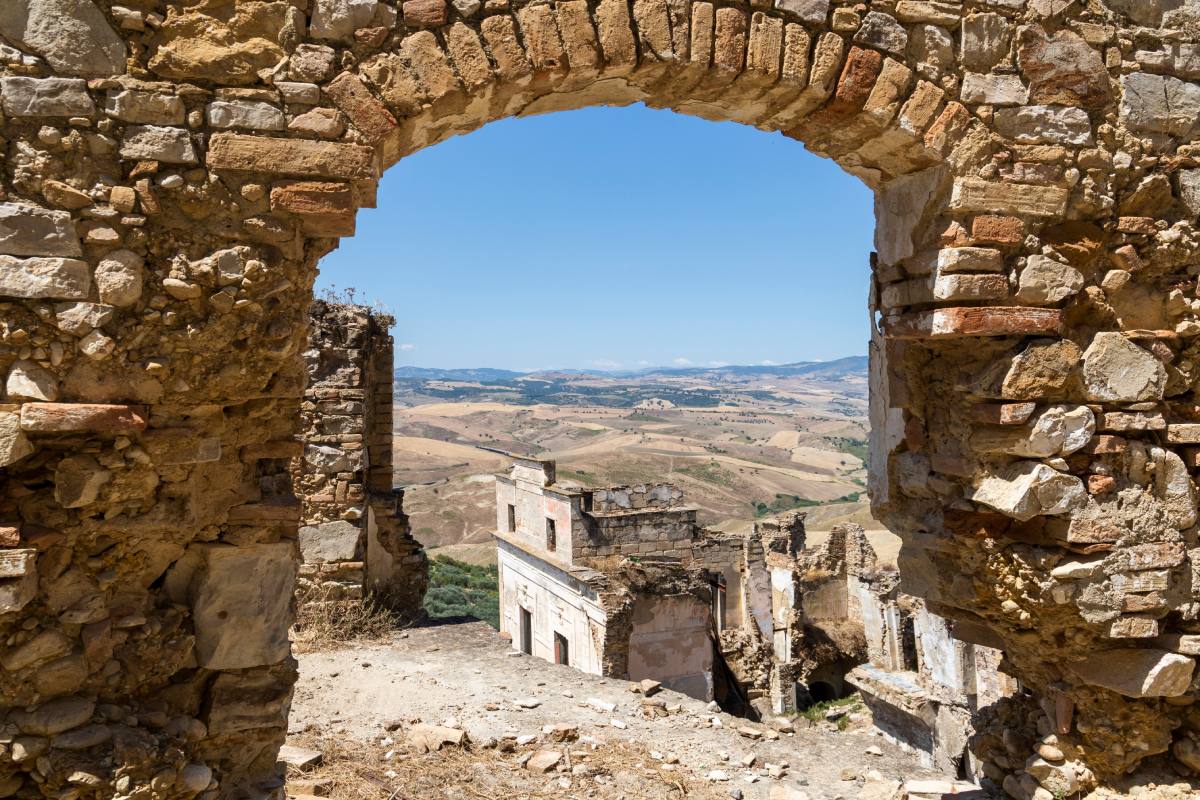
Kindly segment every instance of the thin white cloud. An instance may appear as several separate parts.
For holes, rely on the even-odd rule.
[[[728,362],[722,361],[709,361],[707,365],[711,367],[718,368],[728,366]]]
[[[685,357],[678,357],[673,359],[673,363],[678,366],[689,366],[693,364],[691,360]]]
[[[636,362],[640,366],[650,366],[651,362],[647,360],[643,359]]]
[[[592,359],[592,365],[598,368],[605,369],[614,369],[621,366],[621,362],[610,359]]]
[[[416,345],[411,343],[402,343],[398,345],[398,349],[402,351],[412,351],[416,349]]]
[[[762,366],[774,366],[778,365],[778,362],[771,360],[767,359],[761,361],[760,364]]]

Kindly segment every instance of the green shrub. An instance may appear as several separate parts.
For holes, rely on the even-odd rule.
[[[499,629],[498,568],[494,565],[473,565],[445,556],[436,556],[430,564],[430,586],[425,596],[424,607],[430,618],[437,619],[468,616],[485,621]]]

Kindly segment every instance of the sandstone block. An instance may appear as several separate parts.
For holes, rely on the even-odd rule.
[[[1014,246],[1023,242],[1025,234],[1023,221],[1016,217],[985,214],[974,217],[971,224],[971,237],[977,242],[987,244],[994,244],[1008,246]]]
[[[313,135],[321,138],[332,139],[340,137],[345,130],[345,124],[339,112],[335,109],[317,107],[296,117],[289,122],[288,130],[296,133]]]
[[[363,531],[351,522],[343,520],[337,520],[316,525],[302,526],[299,531],[300,545],[304,564],[361,560],[360,541],[363,537]]]
[[[11,366],[6,382],[6,392],[9,400],[55,401],[58,395],[58,384],[53,374],[32,360],[19,360]]]
[[[997,110],[994,119],[997,132],[1020,143],[1042,143],[1084,146],[1092,144],[1092,132],[1090,120],[1086,112],[1079,108],[1056,106],[1032,105],[1019,108],[1006,108]]]
[[[376,176],[374,149],[364,146],[303,140],[271,138],[219,132],[211,137],[206,162],[211,169],[245,171],[351,180],[374,180]]]
[[[1200,127],[1200,86],[1171,77],[1138,72],[1125,75],[1121,78],[1122,94],[1119,110],[1119,117],[1122,124],[1136,133],[1157,133],[1183,138],[1191,138]]]
[[[6,77],[0,79],[0,106],[7,115],[16,118],[39,117],[89,117],[95,114],[95,106],[87,90],[87,83],[83,79]]]
[[[410,726],[406,732],[406,739],[409,746],[418,753],[438,751],[444,746],[460,746],[467,741],[466,732],[460,729],[422,723]]]
[[[782,12],[792,15],[804,22],[814,25],[819,25],[825,22],[829,12],[830,0],[775,0],[775,7]]]
[[[320,101],[320,87],[313,83],[288,81],[277,81],[274,85],[279,92],[284,102],[289,104],[306,105],[317,105]]]
[[[1028,91],[1019,77],[1014,75],[968,73],[963,77],[960,98],[964,104],[986,104],[996,106],[1013,106],[1022,105],[1028,102]]]
[[[223,129],[241,128],[245,129],[278,131],[285,129],[286,121],[282,111],[269,103],[243,100],[218,100],[209,103],[206,110],[207,123],[214,128]]]
[[[21,425],[23,430],[32,433],[107,432],[127,432],[144,430],[146,426],[145,409],[138,406],[107,404],[42,403],[25,403],[21,408]]]
[[[1065,665],[1086,683],[1106,688],[1128,697],[1178,697],[1187,691],[1195,665],[1195,660],[1179,654],[1151,648],[1138,649],[1118,649],[1099,652],[1080,662]]]
[[[143,259],[137,254],[127,250],[116,250],[107,254],[100,260],[94,275],[100,298],[103,302],[119,308],[123,308],[136,304],[141,296],[143,285]]]
[[[980,272],[998,273],[1003,271],[1004,265],[1002,254],[997,250],[987,248],[971,247],[959,247],[955,248],[944,248],[938,252],[937,261],[937,273]]]
[[[1077,293],[1084,285],[1084,276],[1073,267],[1041,255],[1031,255],[1026,260],[1026,265],[1020,272],[1017,298],[1023,302],[1035,305],[1052,305],[1060,302]]]
[[[1029,86],[1031,103],[1050,104],[1080,108],[1100,108],[1111,99],[1112,87],[1100,53],[1073,31],[1065,28],[1049,35],[1037,26],[1025,26],[1018,32],[1017,63]]]
[[[1161,362],[1149,352],[1134,344],[1121,334],[1114,332],[1102,332],[1096,334],[1083,356],[1082,372],[1088,400],[1111,402],[1134,402],[1161,399],[1166,381],[1166,372]]]
[[[1021,521],[1027,521],[1036,516],[1062,514],[1080,508],[1086,503],[1087,495],[1083,484],[1077,477],[1057,471],[1044,463],[1033,461],[1016,462],[996,474],[984,478],[971,496],[973,500]]]
[[[19,258],[0,254],[0,296],[15,297],[30,299],[81,299],[87,297],[90,284],[90,268],[87,262],[78,259],[47,257]]]
[[[5,202],[0,204],[0,254],[23,256],[47,256],[78,257],[83,253],[70,213],[26,205]],[[48,265],[44,263],[31,265],[44,271]],[[76,269],[68,265],[67,269]]]
[[[145,432],[141,438],[141,444],[148,453],[153,464],[163,466],[217,462],[221,459],[222,447],[220,438],[204,436],[199,432],[188,429],[157,429]]]
[[[1064,214],[1069,193],[1065,188],[1054,186],[1039,186],[998,182],[975,178],[960,178],[955,180],[951,201],[951,209],[969,213],[999,213],[1020,216],[1052,217]]]
[[[103,13],[92,0],[6,0],[0,7],[0,34],[12,42],[25,47],[41,56],[57,73],[88,78],[101,78],[125,73],[126,45],[109,24]]]
[[[319,83],[329,76],[334,68],[336,54],[334,50],[328,46],[305,43],[298,45],[289,60],[289,75],[293,81],[312,83]]]
[[[352,190],[347,184],[309,181],[296,181],[278,184],[272,188],[270,198],[272,209],[296,215],[302,218],[305,230],[314,235],[340,236],[353,234],[356,208]]]
[[[33,452],[33,447],[20,428],[20,419],[19,414],[12,411],[0,410],[0,467],[5,467],[18,461]],[[9,406],[9,408],[16,408],[16,406]]]
[[[971,72],[985,73],[1007,55],[1012,35],[1012,24],[1002,15],[990,12],[969,15],[963,18],[961,24],[961,64]]]
[[[189,134],[186,129],[145,125],[127,127],[120,148],[122,158],[133,160],[149,160],[172,164],[194,164],[198,160]]]
[[[952,2],[940,2],[936,0],[929,2],[922,0],[901,0],[896,6],[896,17],[903,23],[919,23],[946,28],[954,28],[960,24],[962,11],[961,6]]]
[[[1057,405],[1047,408],[1020,428],[984,429],[975,432],[971,438],[972,448],[984,452],[998,452],[1028,458],[1043,458],[1074,453],[1084,447],[1095,432],[1095,422],[1093,412],[1085,406],[1071,406]]]
[[[126,89],[124,90],[110,90],[106,98],[104,110],[107,115],[128,123],[173,126],[182,124],[185,119],[185,107],[182,99],[174,95],[158,92]]]
[[[234,670],[279,663],[288,656],[291,594],[296,575],[293,542],[236,546],[219,544],[192,544],[167,575],[167,590],[174,601],[191,605],[195,629],[197,662],[203,669]]]
[[[112,480],[112,473],[101,466],[92,456],[87,455],[67,456],[59,462],[54,474],[54,498],[65,508],[77,508],[87,506],[95,502],[104,486]]]
[[[112,317],[113,307],[108,305],[83,302],[75,303],[62,303],[55,306],[55,324],[61,330],[79,336],[84,335],[96,328],[101,327]]]

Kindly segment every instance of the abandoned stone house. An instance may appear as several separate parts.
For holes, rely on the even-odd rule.
[[[501,629],[525,653],[590,672],[634,680],[653,679],[679,691],[749,715],[780,713],[861,690],[886,735],[922,753],[928,763],[968,777],[979,770],[966,753],[972,715],[981,701],[992,702],[1016,690],[1010,679],[997,671],[1000,652],[956,640],[948,622],[900,592],[895,569],[881,569],[861,526],[836,526],[822,546],[807,547],[803,513],[759,522],[746,536],[709,530],[696,525],[696,509],[683,505],[682,491],[668,484],[589,488],[557,483],[554,462],[517,458],[508,473],[496,476],[497,526]]]
[[[302,424],[307,318],[318,261],[354,230],[356,209],[374,204],[379,177],[402,157],[507,116],[634,102],[778,131],[830,159],[875,191],[875,252],[872,261],[871,494],[875,515],[906,542],[899,564],[906,593],[1002,649],[1023,693],[989,707],[971,747],[992,782],[1020,800],[1106,787],[1145,767],[1163,766],[1200,777],[1200,566],[1194,474],[1200,466],[1200,20],[1194,2],[999,0],[969,3],[883,0],[449,2],[382,0],[117,4],[103,0],[5,0],[0,6],[0,542],[0,630],[5,640],[0,690],[10,722],[28,733],[56,726],[48,755],[0,764],[5,791],[104,797],[111,787],[207,800],[270,790],[296,668],[286,643],[300,508],[279,492]],[[277,593],[226,580],[230,564],[259,574]],[[68,777],[86,765],[96,783],[68,788]]]
[[[392,419],[393,341],[389,331],[393,319],[363,306],[315,301],[310,312],[311,327],[305,357],[309,376],[302,407],[304,431],[292,472],[294,490],[301,506],[299,596],[303,602],[320,602],[362,597],[365,589],[405,616],[417,617],[428,582],[428,561],[420,545],[412,536],[403,508],[403,490],[393,487]]]

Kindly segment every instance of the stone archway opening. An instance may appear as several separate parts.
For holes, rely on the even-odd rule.
[[[0,100],[5,156],[0,214],[2,524],[6,569],[0,589],[4,647],[0,685],[8,720],[21,734],[47,737],[56,759],[15,761],[2,775],[8,793],[63,791],[81,753],[110,759],[79,794],[141,788],[209,799],[269,786],[295,671],[286,638],[298,511],[280,454],[294,439],[305,375],[300,355],[317,259],[352,231],[355,209],[372,203],[379,172],[407,153],[506,115],[637,101],[781,131],[837,162],[877,191],[875,304],[884,322],[873,339],[873,504],[906,544],[900,565],[908,589],[955,623],[955,636],[1001,647],[1029,694],[990,711],[974,747],[989,778],[1017,798],[1070,792],[1113,781],[1151,757],[1191,774],[1200,769],[1200,725],[1194,711],[1197,644],[1195,446],[1200,440],[1194,391],[1196,194],[1194,18],[1192,10],[1030,2],[979,6],[916,2],[851,5],[781,0],[773,7],[656,0],[507,4],[332,0],[122,7],[88,0],[21,0],[0,13]]]

